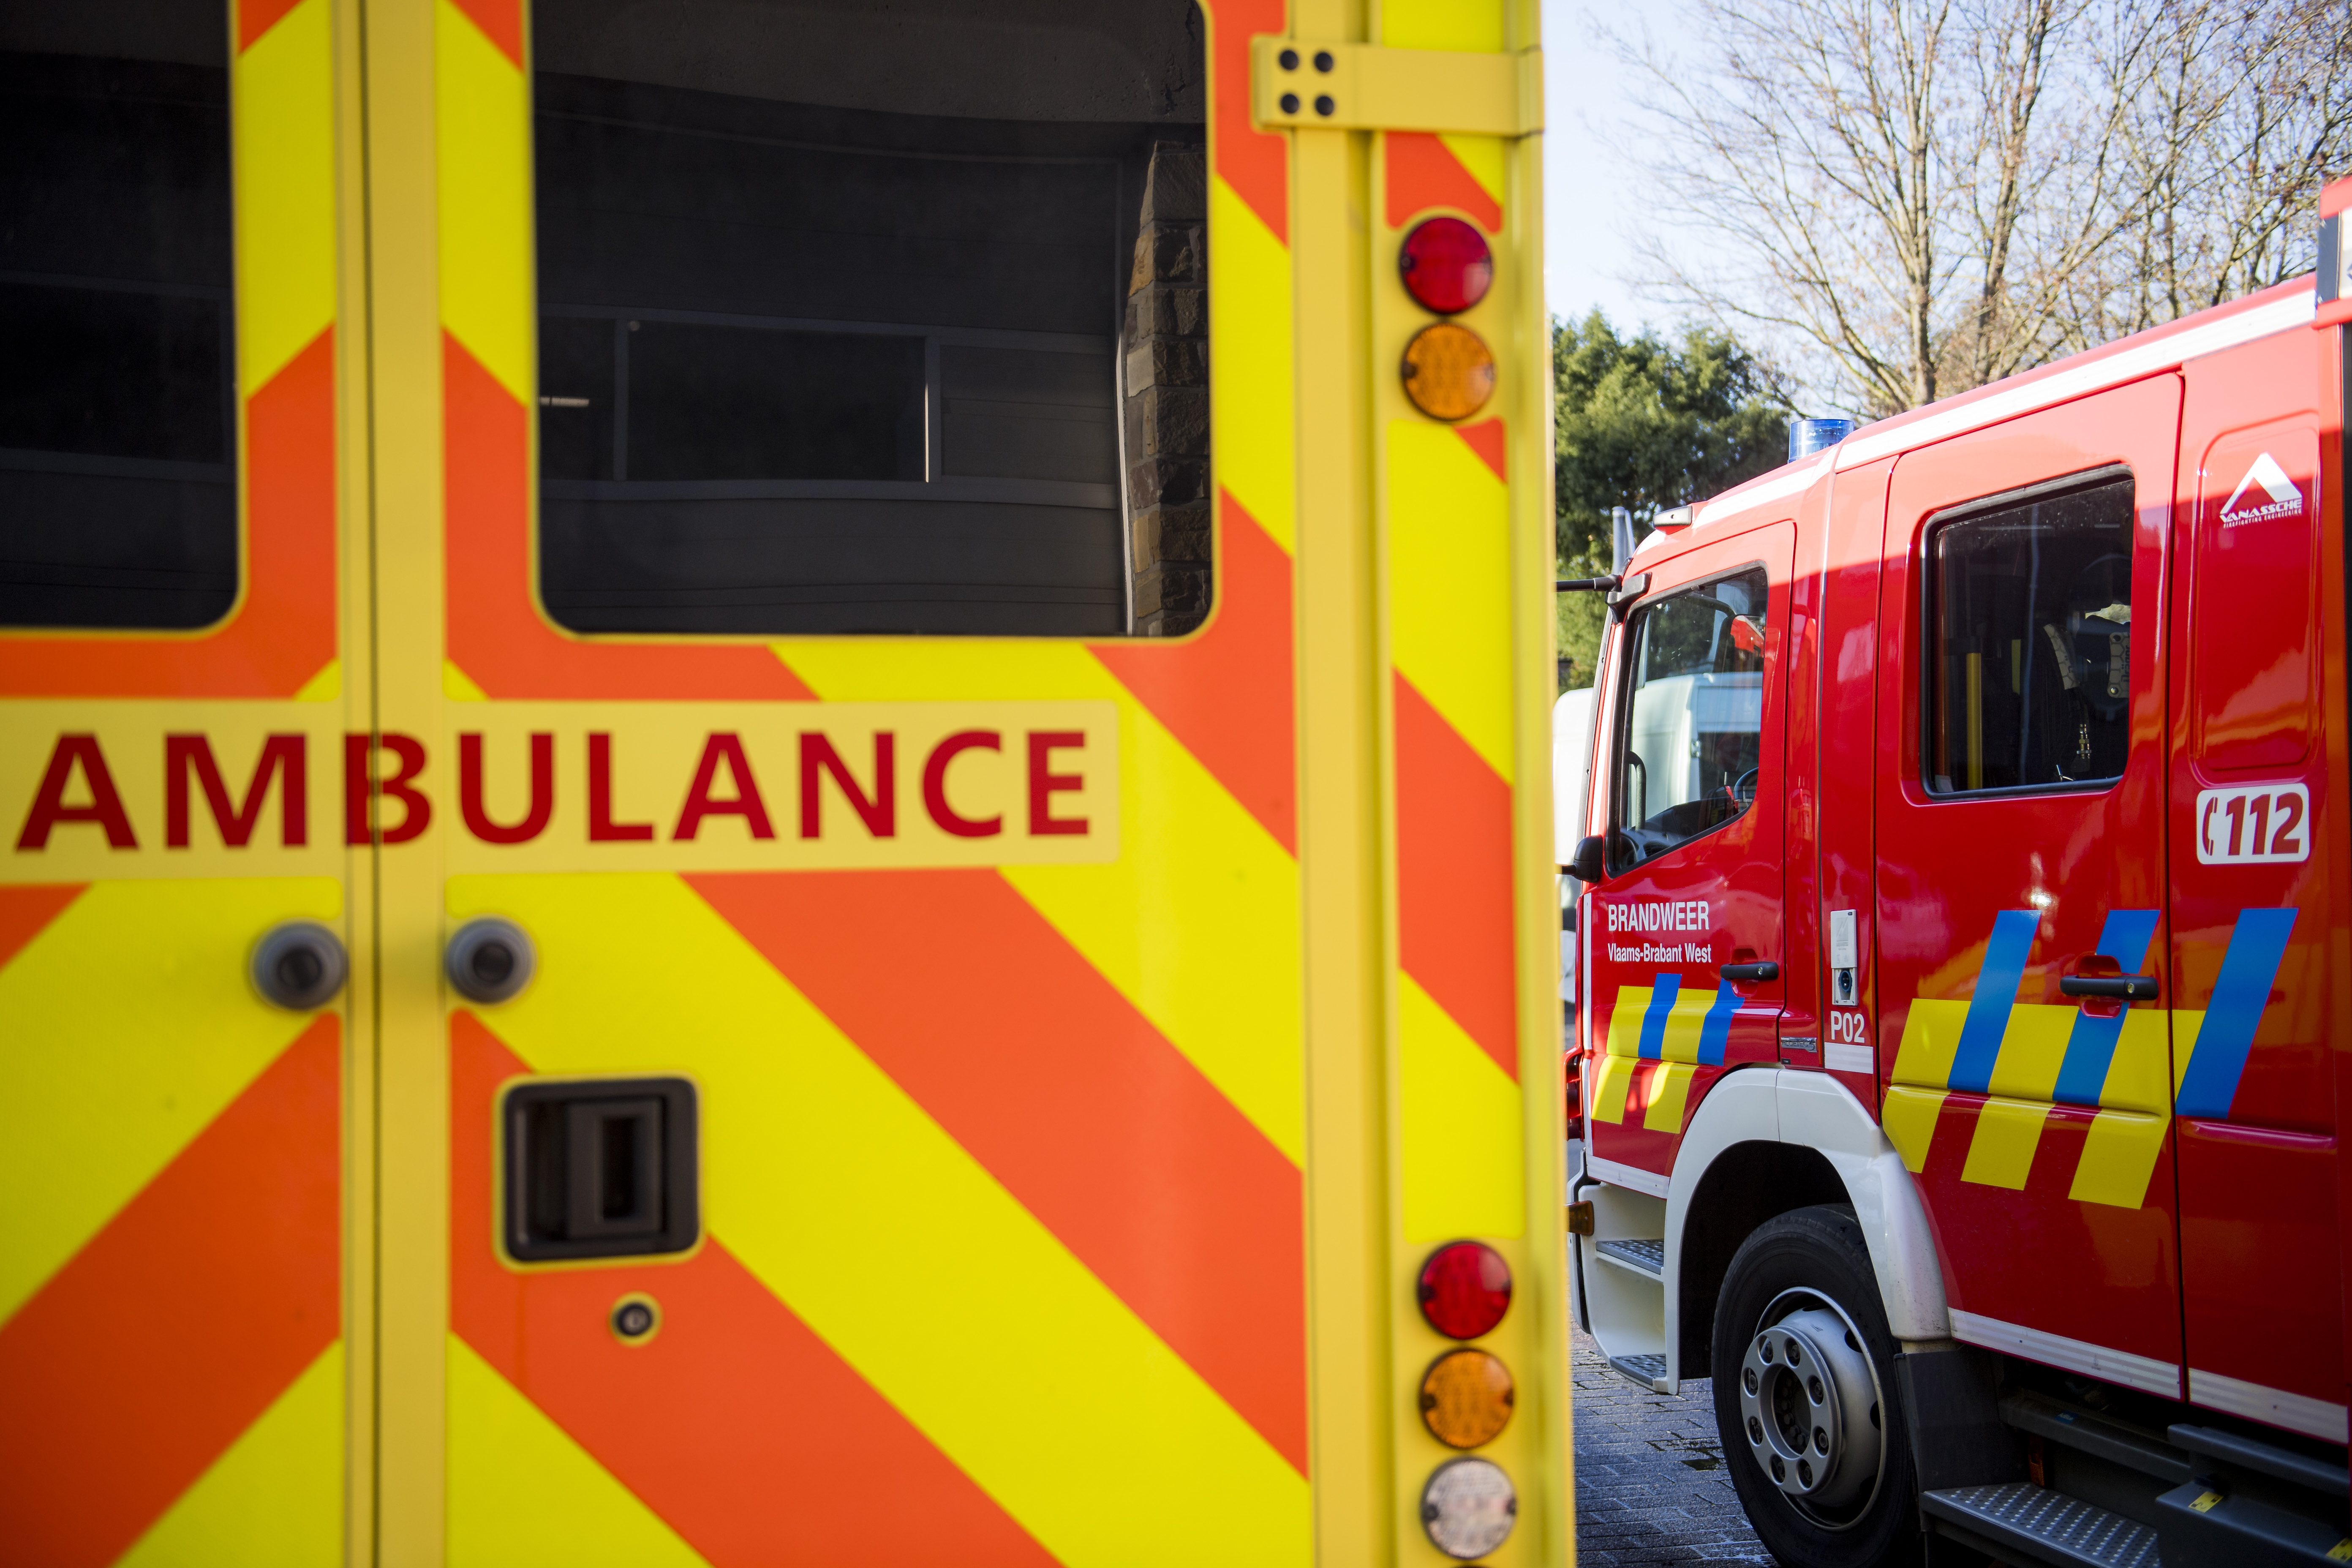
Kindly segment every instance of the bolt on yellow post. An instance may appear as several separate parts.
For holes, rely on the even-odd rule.
[[[1549,796],[1550,495],[1532,3],[851,5],[635,0],[124,0],[117,14],[41,0],[0,26],[0,188],[43,220],[0,235],[12,395],[0,402],[1,1058],[22,1109],[0,1215],[0,1509],[28,1561],[185,1563],[1540,1563],[1571,1554]]]

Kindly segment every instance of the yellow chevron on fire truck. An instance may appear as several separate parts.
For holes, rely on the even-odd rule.
[[[2079,1007],[2017,1001],[2041,917],[2032,910],[1999,912],[1967,1000],[1921,997],[1912,1002],[1881,1114],[1885,1131],[1915,1174],[1925,1169],[1938,1123],[1955,1093],[1975,1112],[1961,1179],[1981,1184],[2023,1189],[2044,1131],[2053,1118],[2075,1121],[2091,1112],[2069,1195],[2078,1201],[2141,1207],[2171,1116],[2227,1117],[2296,917],[2294,909],[2247,909],[2235,921],[2209,1005],[2204,1010],[2132,1005],[2103,1017]],[[2160,911],[2111,910],[2095,952],[2126,973],[2145,973]],[[2168,1075],[2171,1026],[2189,1046]]]
[[[1618,992],[1604,1032],[1605,1052],[1592,1093],[1591,1115],[1598,1121],[1622,1124],[1631,1108],[1640,1110],[1644,1130],[1676,1134],[1682,1131],[1697,1067],[1722,1065],[1739,997],[1730,985],[1719,983],[1715,992],[1685,994],[1680,974],[1660,973],[1650,986],[1622,986]]]

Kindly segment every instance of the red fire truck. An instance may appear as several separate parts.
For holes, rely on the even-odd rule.
[[[2352,1121],[2352,857],[2348,835],[2345,410],[2352,299],[2348,180],[2326,193],[2320,273],[1881,424],[1696,508],[1665,516],[1612,579],[1573,899],[1570,1230],[1578,1316],[1621,1373],[1660,1393],[1708,1377],[1726,1461],[1759,1535],[1789,1565],[1934,1560],[2125,1564],[2348,1561],[2343,1132]]]

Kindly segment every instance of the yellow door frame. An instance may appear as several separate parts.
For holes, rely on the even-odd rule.
[[[367,494],[374,661],[369,689],[373,730],[437,740],[442,731],[443,531],[441,344],[434,68],[436,0],[346,0],[355,16],[364,151],[362,192],[371,391]],[[439,960],[443,938],[441,843],[450,805],[444,788],[441,807],[421,838],[378,851],[371,894],[374,959],[370,994],[375,1122],[370,1292],[376,1336],[369,1402],[374,1416],[373,1474],[354,1479],[371,1499],[368,1551],[353,1559],[388,1564],[438,1564],[445,1555],[446,1339],[448,1305],[448,1094]]]

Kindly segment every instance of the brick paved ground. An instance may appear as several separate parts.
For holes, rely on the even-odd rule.
[[[1572,1369],[1579,1559],[1580,1568],[1629,1568],[1698,1563],[1771,1563],[1744,1519],[1717,1442],[1707,1381],[1685,1382],[1677,1397],[1648,1394],[1609,1368],[1591,1339],[1574,1331]]]

